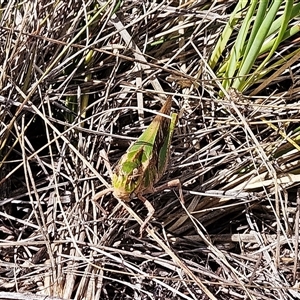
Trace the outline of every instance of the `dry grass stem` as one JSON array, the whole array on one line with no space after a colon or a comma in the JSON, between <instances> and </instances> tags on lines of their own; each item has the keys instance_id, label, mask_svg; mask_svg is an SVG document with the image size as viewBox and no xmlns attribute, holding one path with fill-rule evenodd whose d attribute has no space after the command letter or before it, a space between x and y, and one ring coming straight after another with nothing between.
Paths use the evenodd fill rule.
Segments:
<instances>
[{"instance_id":1,"label":"dry grass stem","mask_svg":"<svg viewBox=\"0 0 300 300\"><path fill-rule=\"evenodd\" d=\"M222 90L221 81L208 64L208 58L228 19L235 1L124 1L119 5L113 1L92 1L50 2L33 0L22 3L10 0L0 4L0 90L0 298L31 294L33 300L48 296L55 299L299 299L299 209L300 167L298 53L270 75L270 80L260 81L243 95L233 90ZM156 210L143 237L139 237L139 226L147 216L147 209L136 199L125 205L111 195L111 175L113 167L128 147L148 125L168 95L173 95L173 108L180 116L172 143L170 163L159 185L179 179L182 187L184 203L177 188L169 187L146 196ZM288 39L290 52L298 50L298 39ZM92 200L98 192L97 206Z\"/></svg>"}]
</instances>

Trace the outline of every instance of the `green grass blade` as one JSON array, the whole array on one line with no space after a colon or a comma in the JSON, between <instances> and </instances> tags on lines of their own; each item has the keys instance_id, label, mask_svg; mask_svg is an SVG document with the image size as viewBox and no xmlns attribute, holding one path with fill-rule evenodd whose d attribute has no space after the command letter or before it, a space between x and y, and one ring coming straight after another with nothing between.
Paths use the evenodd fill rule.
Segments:
<instances>
[{"instance_id":1,"label":"green grass blade","mask_svg":"<svg viewBox=\"0 0 300 300\"><path fill-rule=\"evenodd\" d=\"M237 89L241 91L243 89L246 78L245 76L249 73L255 61L264 42L271 26L280 7L283 1L274 1L271 6L267 12L266 16L262 19L257 19L260 24L259 29L256 34L252 44L250 46L249 50L246 55L245 55L241 64L241 70L237 73L237 77L234 81L232 87ZM259 3L264 6L264 0ZM259 16L262 18L262 15Z\"/></svg>"},{"instance_id":2,"label":"green grass blade","mask_svg":"<svg viewBox=\"0 0 300 300\"><path fill-rule=\"evenodd\" d=\"M245 83L246 84L241 87L243 88L248 85L251 85L257 75L265 66L269 61L272 56L282 41L283 38L291 16L293 4L293 0L287 0L285 3L285 8L281 25L277 36L274 41L274 43L266 58L264 60L256 70L256 73L252 75L249 79L247 79Z\"/></svg>"},{"instance_id":3,"label":"green grass blade","mask_svg":"<svg viewBox=\"0 0 300 300\"><path fill-rule=\"evenodd\" d=\"M254 12L257 5L257 1L252 1L252 2L247 12L246 16L240 29L235 43L228 60L225 75L225 79L223 83L223 87L227 90L230 87L235 74L238 67L239 62L244 55L243 51L246 38L248 34L249 28L251 24Z\"/></svg>"},{"instance_id":4,"label":"green grass blade","mask_svg":"<svg viewBox=\"0 0 300 300\"><path fill-rule=\"evenodd\" d=\"M246 6L248 1L242 0L240 0L236 6L230 17L230 18L222 33L221 37L219 38L217 43L211 55L208 63L212 69L215 67L226 46L229 39L235 26L239 20L240 16L239 12L243 10Z\"/></svg>"}]
</instances>

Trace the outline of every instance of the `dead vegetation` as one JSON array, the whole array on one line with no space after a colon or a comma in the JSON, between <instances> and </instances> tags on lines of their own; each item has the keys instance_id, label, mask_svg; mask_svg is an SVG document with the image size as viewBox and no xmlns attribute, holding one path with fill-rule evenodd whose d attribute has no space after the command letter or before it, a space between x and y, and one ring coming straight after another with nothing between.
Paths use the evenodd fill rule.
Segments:
<instances>
[{"instance_id":1,"label":"dead vegetation","mask_svg":"<svg viewBox=\"0 0 300 300\"><path fill-rule=\"evenodd\" d=\"M1 50L0 83L1 157L0 182L0 291L38 294L69 299L300 299L298 250L299 240L299 136L298 61L282 72L256 96L249 96L264 80L242 95L233 90L220 94L220 81L206 62L234 6L236 1L151 2L125 1L119 6L115 2L77 1L64 2L32 1L21 3L12 0L3 4L0 13L0 42ZM92 195L110 185L110 169L126 150L132 140L140 135L161 105L165 96L172 94L174 100L173 109L180 113L179 123L173 138L170 165L160 183L179 178L182 184L185 204L181 205L176 188L147 196L155 208L155 216L143 237L139 237L139 222L146 217L147 211L140 201L133 200L128 207L109 195L102 198L98 206L91 202ZM291 50L299 47L295 38L287 43Z\"/></svg>"}]
</instances>

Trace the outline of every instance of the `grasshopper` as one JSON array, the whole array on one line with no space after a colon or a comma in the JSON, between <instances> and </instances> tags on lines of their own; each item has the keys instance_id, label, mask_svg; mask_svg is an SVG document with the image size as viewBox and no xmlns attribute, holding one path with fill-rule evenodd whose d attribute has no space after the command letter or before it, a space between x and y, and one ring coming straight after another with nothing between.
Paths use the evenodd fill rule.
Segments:
<instances>
[{"instance_id":1,"label":"grasshopper","mask_svg":"<svg viewBox=\"0 0 300 300\"><path fill-rule=\"evenodd\" d=\"M148 127L134 143L130 146L125 154L120 159L113 171L112 178L112 188L107 189L96 194L93 198L94 201L109 192L113 192L114 197L125 202L130 202L133 198L137 198L143 202L148 211L148 215L140 229L141 236L144 229L153 215L155 210L152 205L143 195L155 192L172 186L176 186L180 185L179 180L174 180L160 187L156 188L154 186L162 177L167 167L170 151L170 144L177 121L177 114L173 112L169 118L161 115L157 115ZM172 97L169 96L159 112L166 115L170 115L172 101Z\"/></svg>"}]
</instances>

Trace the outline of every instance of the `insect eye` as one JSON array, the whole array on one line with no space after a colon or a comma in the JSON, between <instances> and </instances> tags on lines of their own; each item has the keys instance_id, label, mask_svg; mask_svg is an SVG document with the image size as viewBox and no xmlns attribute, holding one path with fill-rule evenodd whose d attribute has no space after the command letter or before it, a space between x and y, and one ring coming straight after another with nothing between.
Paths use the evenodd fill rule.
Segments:
<instances>
[{"instance_id":1,"label":"insect eye","mask_svg":"<svg viewBox=\"0 0 300 300\"><path fill-rule=\"evenodd\" d=\"M132 174L132 176L137 176L139 172L137 168L134 168Z\"/></svg>"},{"instance_id":2,"label":"insect eye","mask_svg":"<svg viewBox=\"0 0 300 300\"><path fill-rule=\"evenodd\" d=\"M131 175L129 176L130 180L134 182L138 180L139 174L139 170L138 168L134 168L132 171Z\"/></svg>"}]
</instances>

